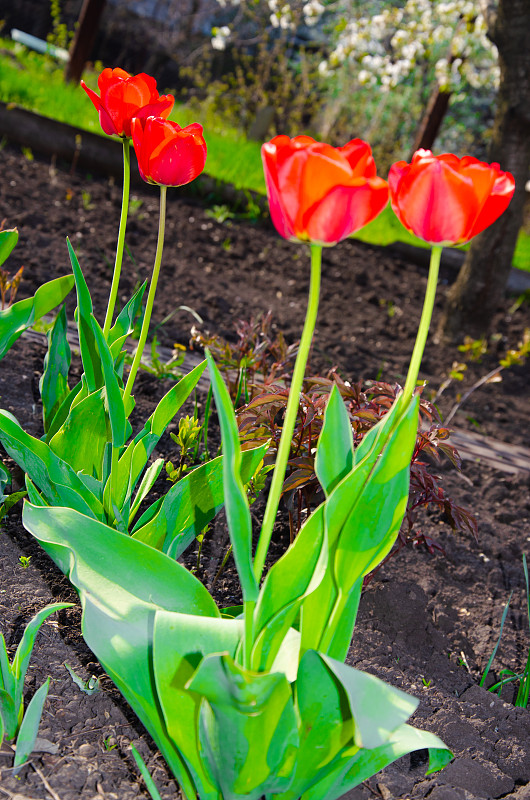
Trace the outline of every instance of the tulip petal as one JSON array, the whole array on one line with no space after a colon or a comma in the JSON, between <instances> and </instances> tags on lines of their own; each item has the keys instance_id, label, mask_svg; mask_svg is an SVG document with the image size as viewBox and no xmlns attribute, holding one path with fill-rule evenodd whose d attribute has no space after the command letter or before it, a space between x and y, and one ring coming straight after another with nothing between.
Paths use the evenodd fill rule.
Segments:
<instances>
[{"instance_id":1,"label":"tulip petal","mask_svg":"<svg viewBox=\"0 0 530 800\"><path fill-rule=\"evenodd\" d=\"M383 179L377 177L366 179L358 179L357 185L333 187L323 199L305 213L304 227L311 241L326 244L333 244L353 234L370 222L381 212L388 202L388 185Z\"/></svg>"}]
</instances>

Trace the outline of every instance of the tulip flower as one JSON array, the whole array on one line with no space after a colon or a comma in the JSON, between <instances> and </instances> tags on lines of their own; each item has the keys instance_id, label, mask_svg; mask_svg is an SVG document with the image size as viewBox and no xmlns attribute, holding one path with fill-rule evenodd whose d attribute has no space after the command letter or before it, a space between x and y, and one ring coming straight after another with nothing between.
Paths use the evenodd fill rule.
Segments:
<instances>
[{"instance_id":1,"label":"tulip flower","mask_svg":"<svg viewBox=\"0 0 530 800\"><path fill-rule=\"evenodd\" d=\"M116 135L127 138L131 138L131 122L134 117L143 118L150 116L158 116L167 118L174 105L173 95L159 96L155 79L144 73L133 76L121 68L112 69L108 68L103 70L98 79L100 97L81 80L81 84L99 113L100 124L104 132L109 135Z\"/></svg>"},{"instance_id":2,"label":"tulip flower","mask_svg":"<svg viewBox=\"0 0 530 800\"><path fill-rule=\"evenodd\" d=\"M287 239L332 245L356 232L378 215L389 200L387 182L376 176L376 169L370 146L360 139L353 140L344 146L335 148L327 144L318 142L308 136L288 137L281 134L262 146L262 156L272 221L280 235Z\"/></svg>"},{"instance_id":3,"label":"tulip flower","mask_svg":"<svg viewBox=\"0 0 530 800\"><path fill-rule=\"evenodd\" d=\"M414 155L410 164L400 161L391 167L388 178L392 208L404 226L417 236L432 244L453 245L467 242L495 221L506 209L514 193L515 183L512 174L502 171L497 163L487 164L469 156L460 159L453 154L433 155L429 150L418 150Z\"/></svg>"},{"instance_id":4,"label":"tulip flower","mask_svg":"<svg viewBox=\"0 0 530 800\"><path fill-rule=\"evenodd\" d=\"M180 186L191 182L203 171L207 153L206 145L202 133L202 126L196 123L183 128L176 123L160 118L150 116L146 119L134 119L132 125L132 132L134 148L137 156L140 173L143 179L149 183L167 186Z\"/></svg>"}]
</instances>

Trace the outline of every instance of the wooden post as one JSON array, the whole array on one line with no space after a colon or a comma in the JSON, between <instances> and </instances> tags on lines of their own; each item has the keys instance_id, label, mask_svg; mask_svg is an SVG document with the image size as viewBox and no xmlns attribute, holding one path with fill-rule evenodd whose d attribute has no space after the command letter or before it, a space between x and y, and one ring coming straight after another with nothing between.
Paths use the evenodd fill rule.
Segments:
<instances>
[{"instance_id":1,"label":"wooden post","mask_svg":"<svg viewBox=\"0 0 530 800\"><path fill-rule=\"evenodd\" d=\"M84 0L80 14L74 40L70 49L70 57L65 69L65 80L77 83L81 80L84 67L90 55L94 43L102 13L104 9L106 0Z\"/></svg>"}]
</instances>

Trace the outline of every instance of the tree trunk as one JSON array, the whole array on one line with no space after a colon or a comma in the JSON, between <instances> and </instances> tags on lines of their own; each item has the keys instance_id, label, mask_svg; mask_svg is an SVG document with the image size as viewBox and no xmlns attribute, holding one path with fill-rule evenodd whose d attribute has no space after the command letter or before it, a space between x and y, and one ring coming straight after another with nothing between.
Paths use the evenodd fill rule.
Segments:
<instances>
[{"instance_id":1,"label":"tree trunk","mask_svg":"<svg viewBox=\"0 0 530 800\"><path fill-rule=\"evenodd\" d=\"M493 317L504 296L518 234L522 225L525 200L525 184L529 177L530 161L530 6L529 0L499 0L497 17L490 35L498 48L501 74L493 133L488 155L492 162L499 162L502 169L512 173L516 183L515 194L507 210L497 221L474 240L456 281L449 291L446 306L438 330L438 337L454 341L462 338L466 334L477 337L487 333Z\"/></svg>"},{"instance_id":2,"label":"tree trunk","mask_svg":"<svg viewBox=\"0 0 530 800\"><path fill-rule=\"evenodd\" d=\"M70 50L70 56L65 69L65 80L70 82L79 83L86 63L90 55L98 29L100 20L105 4L106 0L84 0L79 19L73 43Z\"/></svg>"},{"instance_id":3,"label":"tree trunk","mask_svg":"<svg viewBox=\"0 0 530 800\"><path fill-rule=\"evenodd\" d=\"M417 132L413 146L412 152L409 160L411 160L413 154L419 149L424 149L431 150L435 140L438 134L449 105L451 93L447 91L442 91L437 84L431 94L423 117Z\"/></svg>"}]
</instances>

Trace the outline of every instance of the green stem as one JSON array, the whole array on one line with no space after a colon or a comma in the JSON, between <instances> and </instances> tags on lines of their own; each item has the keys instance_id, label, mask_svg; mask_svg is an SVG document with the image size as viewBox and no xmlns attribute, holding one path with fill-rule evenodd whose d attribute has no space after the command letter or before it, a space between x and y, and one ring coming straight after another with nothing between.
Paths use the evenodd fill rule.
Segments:
<instances>
[{"instance_id":1,"label":"green stem","mask_svg":"<svg viewBox=\"0 0 530 800\"><path fill-rule=\"evenodd\" d=\"M432 316L437 286L440 261L442 250L442 245L432 246L428 279L426 293L419 327L402 397L402 403L405 404L410 400L415 389Z\"/></svg>"},{"instance_id":2,"label":"green stem","mask_svg":"<svg viewBox=\"0 0 530 800\"><path fill-rule=\"evenodd\" d=\"M116 249L115 264L103 331L104 337L108 340L108 336L112 322L117 296L122 263L125 235L129 203L130 179L130 140L124 137L123 142L123 160L124 166L122 204L117 245Z\"/></svg>"},{"instance_id":3,"label":"green stem","mask_svg":"<svg viewBox=\"0 0 530 800\"><path fill-rule=\"evenodd\" d=\"M251 667L251 656L254 637L254 610L256 605L255 601L246 600L248 601L244 601L244 631L243 654L243 665L248 671Z\"/></svg>"},{"instance_id":4,"label":"green stem","mask_svg":"<svg viewBox=\"0 0 530 800\"><path fill-rule=\"evenodd\" d=\"M256 551L254 563L254 572L257 582L259 583L264 566L278 507L290 451L293 433L299 408L301 391L317 316L320 286L322 246L311 244L311 273L308 304L304 326L294 369L284 421L273 475L259 540Z\"/></svg>"},{"instance_id":5,"label":"green stem","mask_svg":"<svg viewBox=\"0 0 530 800\"><path fill-rule=\"evenodd\" d=\"M131 394L135 379L140 363L147 337L161 264L164 240L166 209L166 198L167 186L160 186L160 211L157 247L149 291L146 303L146 307L139 340L124 392L123 399L124 406L127 408L128 401Z\"/></svg>"}]
</instances>

